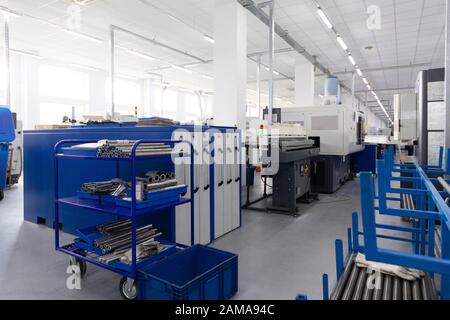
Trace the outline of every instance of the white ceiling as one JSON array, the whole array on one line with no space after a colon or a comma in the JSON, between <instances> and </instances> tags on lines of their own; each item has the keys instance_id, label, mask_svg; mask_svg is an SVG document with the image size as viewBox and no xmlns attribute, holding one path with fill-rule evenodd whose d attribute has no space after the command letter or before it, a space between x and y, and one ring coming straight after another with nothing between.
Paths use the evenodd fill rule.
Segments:
<instances>
[{"instance_id":1,"label":"white ceiling","mask_svg":"<svg viewBox=\"0 0 450 320\"><path fill-rule=\"evenodd\" d=\"M311 0L276 0L275 21L322 64L338 75L347 86L351 86L351 66L344 52L337 43L334 33L325 27L316 13L316 2L321 6L345 41L361 69L376 69L365 73L373 88L377 90L381 100L390 100L398 88L413 88L418 71L430 67L442 67L444 59L445 0ZM38 51L43 57L69 62L86 64L108 70L109 53L108 49L109 25L114 24L187 52L204 60L212 60L214 46L203 39L203 34L213 35L213 0L95 0L82 8L81 32L103 39L104 44L97 44L65 34L55 25L65 27L68 20L68 8L73 2L69 0L0 0L0 5L52 22L55 26L26 17L13 18L11 22L12 48ZM172 64L182 64L195 62L195 60L128 36L119 36L118 45L134 48L159 59L152 62L129 54L119 48L117 63L120 73L142 76L143 70L159 70L168 81L179 81L207 91L213 88L212 81L202 77L201 73L212 74L212 63L189 67L199 73L188 74L168 67ZM248 12L248 54L267 50L268 28ZM294 63L299 54L294 51L276 54L275 69L289 77L294 77ZM366 25L367 15L366 10L369 5L378 5L381 10L381 30L369 30ZM293 101L293 80L276 81L276 96L289 98ZM248 67L249 87L255 87L256 65L249 60ZM276 49L289 48L282 39L276 37ZM323 91L323 77L317 76L317 94ZM364 90L363 83L357 80L356 91ZM182 21L171 19L167 13ZM373 50L366 50L366 46L372 46ZM391 68L396 66L407 66L402 68Z\"/></svg>"}]
</instances>

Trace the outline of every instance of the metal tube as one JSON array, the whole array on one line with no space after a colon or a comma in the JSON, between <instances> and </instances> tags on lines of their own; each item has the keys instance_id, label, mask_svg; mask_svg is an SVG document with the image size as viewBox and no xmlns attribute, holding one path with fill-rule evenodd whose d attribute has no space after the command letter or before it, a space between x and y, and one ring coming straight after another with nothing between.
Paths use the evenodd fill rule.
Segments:
<instances>
[{"instance_id":1,"label":"metal tube","mask_svg":"<svg viewBox=\"0 0 450 320\"><path fill-rule=\"evenodd\" d=\"M359 274L352 300L361 300L363 294L366 287L368 287L366 282L367 278L367 269L361 268Z\"/></svg>"},{"instance_id":2,"label":"metal tube","mask_svg":"<svg viewBox=\"0 0 450 320\"><path fill-rule=\"evenodd\" d=\"M393 280L391 275L385 275L385 279L383 289L383 295L382 300L383 300L387 301L392 300L392 286Z\"/></svg>"},{"instance_id":3,"label":"metal tube","mask_svg":"<svg viewBox=\"0 0 450 320\"><path fill-rule=\"evenodd\" d=\"M4 26L5 44L4 42L5 48L4 47L5 61L5 75L6 73L5 86L6 106L11 109L11 70L10 65L11 67L10 60L10 44L9 23L9 15L5 14L4 15L4 19L5 21Z\"/></svg>"},{"instance_id":4,"label":"metal tube","mask_svg":"<svg viewBox=\"0 0 450 320\"><path fill-rule=\"evenodd\" d=\"M398 277L394 277L393 282L392 299L393 300L401 300L402 298L402 288L401 281Z\"/></svg>"},{"instance_id":5,"label":"metal tube","mask_svg":"<svg viewBox=\"0 0 450 320\"><path fill-rule=\"evenodd\" d=\"M342 275L338 282L338 283L332 296L331 295L331 300L340 300L341 298L347 283L349 277L354 267L354 258L353 256L348 259L346 266Z\"/></svg>"},{"instance_id":6,"label":"metal tube","mask_svg":"<svg viewBox=\"0 0 450 320\"><path fill-rule=\"evenodd\" d=\"M111 115L112 119L114 119L115 109L115 77L114 79L115 73L115 30L113 25L111 25L110 28L110 74L111 80L110 78L111 92Z\"/></svg>"},{"instance_id":7,"label":"metal tube","mask_svg":"<svg viewBox=\"0 0 450 320\"><path fill-rule=\"evenodd\" d=\"M430 276L428 273L425 277L425 282L428 289L428 291L430 294L430 299L433 300L439 300L439 299L434 281Z\"/></svg>"},{"instance_id":8,"label":"metal tube","mask_svg":"<svg viewBox=\"0 0 450 320\"><path fill-rule=\"evenodd\" d=\"M362 296L362 300L366 301L368 300L372 300L373 294L374 289L367 283L367 282L366 280L366 286L365 284L364 291ZM367 269L366 274L367 277L371 276L373 274L373 270Z\"/></svg>"},{"instance_id":9,"label":"metal tube","mask_svg":"<svg viewBox=\"0 0 450 320\"><path fill-rule=\"evenodd\" d=\"M425 277L421 279L420 284L421 291L421 295L425 301L432 300L431 293L429 288L427 284L426 277Z\"/></svg>"},{"instance_id":10,"label":"metal tube","mask_svg":"<svg viewBox=\"0 0 450 320\"><path fill-rule=\"evenodd\" d=\"M418 300L422 300L421 288L420 283L418 280L414 280L412 284L412 299L417 301Z\"/></svg>"},{"instance_id":11,"label":"metal tube","mask_svg":"<svg viewBox=\"0 0 450 320\"><path fill-rule=\"evenodd\" d=\"M257 62L257 72L256 78L257 89L256 87L257 95L257 101L259 118L262 119L263 119L263 114L261 106L261 55L258 55Z\"/></svg>"},{"instance_id":12,"label":"metal tube","mask_svg":"<svg viewBox=\"0 0 450 320\"><path fill-rule=\"evenodd\" d=\"M357 264L355 264L351 274L346 288L342 297L342 300L350 300L352 297L356 283L358 279L360 271L360 268L355 265Z\"/></svg>"},{"instance_id":13,"label":"metal tube","mask_svg":"<svg viewBox=\"0 0 450 320\"><path fill-rule=\"evenodd\" d=\"M412 298L411 285L409 281L407 280L403 280L402 287L403 295L403 300L411 300Z\"/></svg>"},{"instance_id":14,"label":"metal tube","mask_svg":"<svg viewBox=\"0 0 450 320\"><path fill-rule=\"evenodd\" d=\"M439 177L437 178L442 187L444 188L447 193L450 193L450 185L441 177Z\"/></svg>"},{"instance_id":15,"label":"metal tube","mask_svg":"<svg viewBox=\"0 0 450 320\"><path fill-rule=\"evenodd\" d=\"M274 15L274 0L269 3L269 40L269 73L270 71L269 80L269 103L268 118L269 116L268 122L271 126L273 117L272 117L274 102L274 69L273 65L274 61L274 54L275 56L274 47L275 24Z\"/></svg>"},{"instance_id":16,"label":"metal tube","mask_svg":"<svg viewBox=\"0 0 450 320\"><path fill-rule=\"evenodd\" d=\"M373 293L373 299L371 300L381 300L383 295L383 290L385 281L385 276L381 272L377 272L377 277L379 277L378 282L379 287L376 287Z\"/></svg>"}]
</instances>

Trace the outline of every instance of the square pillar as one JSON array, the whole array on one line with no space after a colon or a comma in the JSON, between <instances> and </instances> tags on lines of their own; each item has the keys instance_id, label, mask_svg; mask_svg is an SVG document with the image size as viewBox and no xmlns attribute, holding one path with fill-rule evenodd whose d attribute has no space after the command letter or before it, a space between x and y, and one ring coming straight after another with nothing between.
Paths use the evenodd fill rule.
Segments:
<instances>
[{"instance_id":1,"label":"square pillar","mask_svg":"<svg viewBox=\"0 0 450 320\"><path fill-rule=\"evenodd\" d=\"M295 107L309 107L314 106L315 73L314 65L302 57L298 57L296 61L295 68Z\"/></svg>"},{"instance_id":2,"label":"square pillar","mask_svg":"<svg viewBox=\"0 0 450 320\"><path fill-rule=\"evenodd\" d=\"M237 1L223 0L215 0L214 17L214 38L215 42L214 47L214 124L221 126L236 126L245 130L246 102L247 68L247 11Z\"/></svg>"}]
</instances>

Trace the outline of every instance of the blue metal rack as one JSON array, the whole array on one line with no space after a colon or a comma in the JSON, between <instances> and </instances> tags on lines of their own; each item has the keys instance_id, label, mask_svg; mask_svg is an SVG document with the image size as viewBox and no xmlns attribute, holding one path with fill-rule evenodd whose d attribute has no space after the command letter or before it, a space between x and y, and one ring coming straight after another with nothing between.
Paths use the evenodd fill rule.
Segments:
<instances>
[{"instance_id":1,"label":"blue metal rack","mask_svg":"<svg viewBox=\"0 0 450 320\"><path fill-rule=\"evenodd\" d=\"M55 155L54 159L55 181L55 222L54 226L55 234L55 246L56 250L64 253L80 261L87 262L121 275L129 279L137 279L138 269L145 266L158 259L163 257L171 252L170 250L163 251L157 256L150 257L137 263L136 254L136 240L137 218L143 215L150 215L166 208L172 208L186 203L190 203L191 217L191 243L194 244L194 198L186 199L157 205L141 209L137 209L136 190L136 180L137 164L139 161L159 159L163 158L168 159L172 155L160 156L136 156L137 147L143 143L164 143L171 146L181 143L188 144L190 149L190 171L194 172L194 149L192 143L186 141L164 140L139 140L132 146L131 157L125 158L104 158L88 156L65 155L60 152L64 145L71 145L98 142L93 140L63 140L56 144L54 151ZM60 234L59 226L60 220L59 208L62 204L91 210L112 215L117 218L122 217L130 218L132 223L132 263L130 268L121 268L116 265L111 265L101 262L94 258L87 255L85 250L82 249L74 243L63 246L60 245ZM130 208L125 208L117 207L107 203L102 204L94 200L82 199L75 197L59 198L59 161L63 159L70 160L79 160L116 161L119 169L118 162L123 162L128 163L131 167L131 204ZM194 175L190 174L190 180L191 195L193 195ZM172 215L172 233L174 233L174 220ZM180 154L176 157L188 157L184 154ZM172 234L173 242L175 241Z\"/></svg>"},{"instance_id":2,"label":"blue metal rack","mask_svg":"<svg viewBox=\"0 0 450 320\"><path fill-rule=\"evenodd\" d=\"M377 161L377 188L375 188L374 174L367 172L360 174L362 219L363 231L360 231L358 215L355 211L352 216L352 226L348 230L348 255L345 259L343 241L338 239L335 243L336 259L336 274L338 282L341 277L346 264L353 254L364 253L368 260L402 266L426 271L433 279L436 273L441 275L439 295L442 300L450 300L450 209L448 204L444 199L449 198L450 194L445 191L439 191L436 187L439 183L437 177L448 175L450 168L450 148L446 153L446 165L443 169L443 162L444 148L440 148L439 165L422 166L412 163L407 164L395 163L395 150L391 147L386 150L383 159ZM377 223L377 214L412 219L412 227ZM411 252L380 248L378 239L383 239L405 244L411 246ZM403 195L408 195L412 197L414 205L413 209L391 207L389 201L403 203ZM435 256L435 228L439 223L441 227L442 238L440 258ZM327 301L330 297L328 279L328 274L323 274L323 298ZM392 186L392 182L409 182L412 188L398 188ZM406 234L406 236L390 235L391 231ZM405 173L411 176L406 177L397 175ZM378 188L378 197L374 191Z\"/></svg>"}]
</instances>

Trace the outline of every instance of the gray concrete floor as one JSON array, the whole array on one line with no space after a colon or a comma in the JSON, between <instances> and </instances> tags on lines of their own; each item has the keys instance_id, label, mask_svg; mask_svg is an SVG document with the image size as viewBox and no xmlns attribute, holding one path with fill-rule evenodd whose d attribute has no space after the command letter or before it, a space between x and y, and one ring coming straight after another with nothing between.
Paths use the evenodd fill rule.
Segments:
<instances>
[{"instance_id":1,"label":"gray concrete floor","mask_svg":"<svg viewBox=\"0 0 450 320\"><path fill-rule=\"evenodd\" d=\"M346 230L350 225L352 212L359 211L359 184L357 180L344 185L335 195L320 195L320 201L309 205L300 205L302 216L297 218L288 216L247 211L243 211L243 227L214 242L211 246L239 254L239 291L234 299L292 299L299 294L307 294L310 299L322 299L322 286L321 277L324 272L330 274L330 283L335 284L334 257L334 242L336 238L346 239ZM21 185L6 192L5 200L0 203L0 282L2 286L0 293L0 299L121 299L118 289L119 276L89 264L87 276L82 282L82 290L69 291L66 287L68 257L54 250L54 235L51 229L23 221L23 194Z\"/></svg>"}]
</instances>

